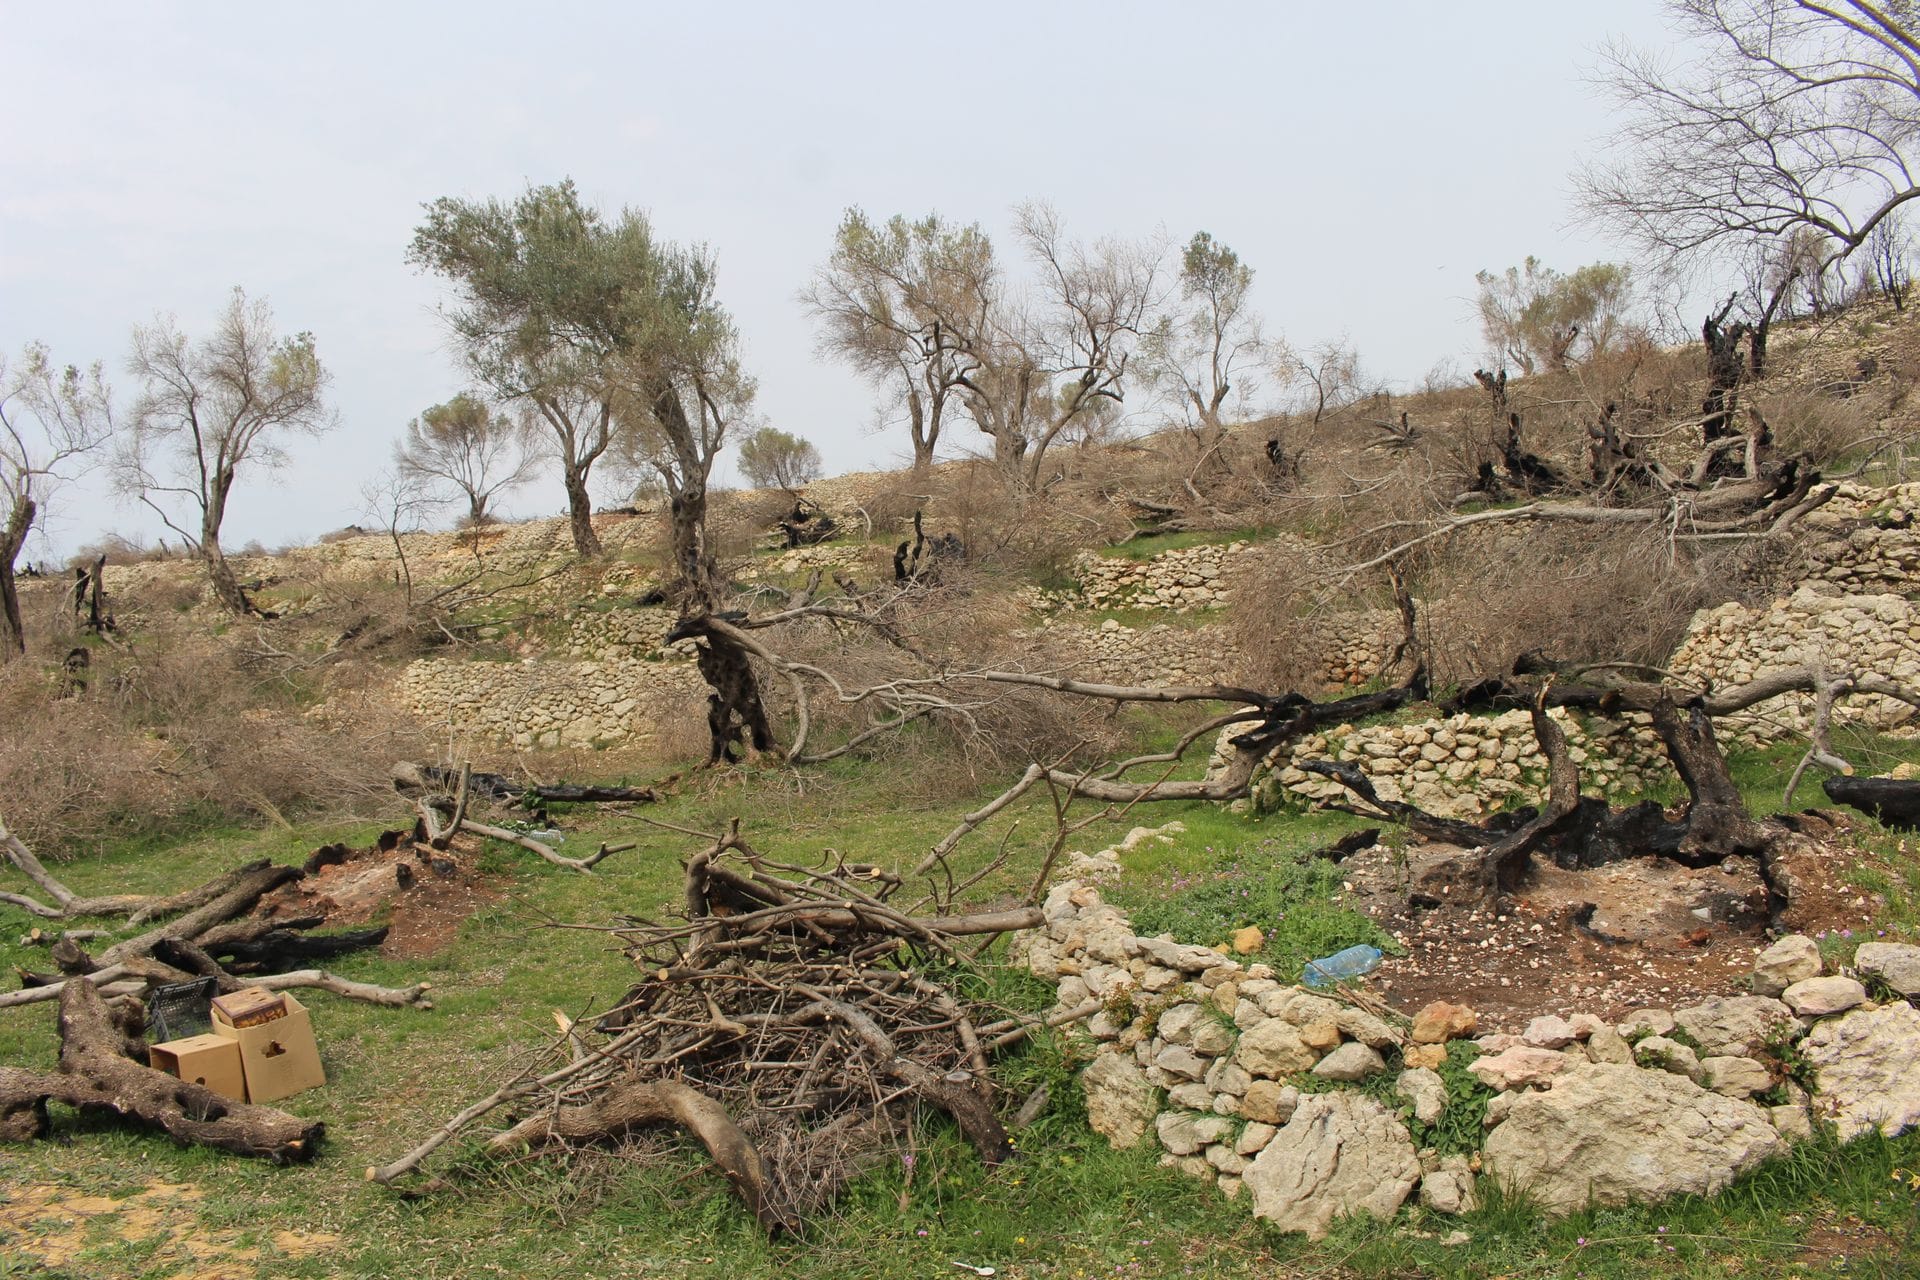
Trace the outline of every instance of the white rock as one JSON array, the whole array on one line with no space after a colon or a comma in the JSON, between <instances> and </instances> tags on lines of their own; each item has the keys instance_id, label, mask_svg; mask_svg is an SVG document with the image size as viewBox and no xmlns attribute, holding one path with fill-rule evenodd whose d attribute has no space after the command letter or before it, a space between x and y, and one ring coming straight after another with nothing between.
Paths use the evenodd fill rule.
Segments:
<instances>
[{"instance_id":1,"label":"white rock","mask_svg":"<svg viewBox=\"0 0 1920 1280\"><path fill-rule=\"evenodd\" d=\"M1363 1080L1385 1069L1385 1062L1376 1050L1363 1043L1350 1041L1340 1045L1312 1067L1312 1074L1322 1078L1350 1082Z\"/></svg>"},{"instance_id":2,"label":"white rock","mask_svg":"<svg viewBox=\"0 0 1920 1280\"><path fill-rule=\"evenodd\" d=\"M1834 1124L1842 1141L1848 1141L1874 1128L1892 1137L1920 1122L1920 1011L1907 1004L1891 1004L1876 1010L1858 1010L1818 1023L1799 1046L1816 1075L1813 1102L1816 1114Z\"/></svg>"},{"instance_id":3,"label":"white rock","mask_svg":"<svg viewBox=\"0 0 1920 1280\"><path fill-rule=\"evenodd\" d=\"M1806 979L1787 988L1781 998L1795 1014L1807 1017L1820 1017L1842 1012L1863 1003L1868 998L1864 985L1852 977L1826 976Z\"/></svg>"},{"instance_id":4,"label":"white rock","mask_svg":"<svg viewBox=\"0 0 1920 1280\"><path fill-rule=\"evenodd\" d=\"M1920 995L1920 947L1908 944L1875 942L1862 944L1855 954L1854 967L1861 974L1876 977L1903 996Z\"/></svg>"},{"instance_id":5,"label":"white rock","mask_svg":"<svg viewBox=\"0 0 1920 1280\"><path fill-rule=\"evenodd\" d=\"M1503 1122L1486 1138L1485 1165L1504 1183L1554 1211L1663 1199L1680 1193L1713 1195L1740 1173L1785 1150L1783 1141L1764 1111L1752 1104L1702 1090L1682 1076L1599 1063L1565 1073L1549 1091L1516 1096Z\"/></svg>"},{"instance_id":6,"label":"white rock","mask_svg":"<svg viewBox=\"0 0 1920 1280\"><path fill-rule=\"evenodd\" d=\"M1407 1099L1412 1105L1415 1118L1421 1123L1430 1126L1438 1122L1447 1107L1446 1083L1438 1073L1428 1068L1412 1068L1401 1072L1394 1085L1398 1095Z\"/></svg>"},{"instance_id":7,"label":"white rock","mask_svg":"<svg viewBox=\"0 0 1920 1280\"><path fill-rule=\"evenodd\" d=\"M1243 1176L1246 1189L1253 1195L1254 1213L1282 1230L1304 1232L1312 1239L1323 1239L1333 1218L1362 1211L1380 1219L1392 1216L1408 1196L1420 1175L1419 1161L1404 1126L1378 1102L1357 1093L1342 1091L1304 1097L1286 1126L1264 1147Z\"/></svg>"},{"instance_id":8,"label":"white rock","mask_svg":"<svg viewBox=\"0 0 1920 1280\"><path fill-rule=\"evenodd\" d=\"M1107 1138L1115 1148L1130 1148L1138 1143L1155 1119L1155 1092L1140 1067L1128 1056L1112 1052L1101 1052L1081 1075L1090 1127Z\"/></svg>"},{"instance_id":9,"label":"white rock","mask_svg":"<svg viewBox=\"0 0 1920 1280\"><path fill-rule=\"evenodd\" d=\"M1817 944L1813 939L1801 934L1790 934L1775 942L1756 957L1752 975L1752 987L1756 995L1777 997L1790 986L1821 974L1821 959Z\"/></svg>"}]
</instances>

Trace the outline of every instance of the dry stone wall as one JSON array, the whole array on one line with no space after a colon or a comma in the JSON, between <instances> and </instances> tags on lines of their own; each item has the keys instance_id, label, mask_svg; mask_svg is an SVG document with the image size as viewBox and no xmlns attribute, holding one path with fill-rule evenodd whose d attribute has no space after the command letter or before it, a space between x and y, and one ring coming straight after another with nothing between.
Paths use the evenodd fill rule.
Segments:
<instances>
[{"instance_id":1,"label":"dry stone wall","mask_svg":"<svg viewBox=\"0 0 1920 1280\"><path fill-rule=\"evenodd\" d=\"M1816 1118L1847 1139L1874 1129L1893 1137L1920 1121L1920 1013L1905 998L1920 993L1920 947L1878 943L1860 948L1853 973L1826 974L1814 940L1792 935L1756 955L1751 994L1711 998L1681 1009L1640 1009L1618 1026L1588 1014L1537 1017L1519 1032L1481 1032L1472 1010L1435 1001L1409 1021L1285 983L1271 968L1213 949L1135 935L1126 916L1101 895L1131 848L1181 833L1176 822L1089 857L1077 853L1044 901L1045 928L1016 942L1015 960L1056 987L1056 1013L1101 1006L1084 1024L1094 1050L1081 1078L1091 1125L1117 1147L1156 1145L1162 1163L1208 1181L1280 1228L1320 1237L1337 1215L1390 1216L1412 1197L1434 1212L1458 1213L1476 1206L1479 1174L1489 1175L1556 1211L1717 1192L1738 1176L1811 1136ZM1480 1150L1447 1154L1425 1144L1451 1107L1473 1104L1448 1087L1438 1068L1461 1055L1449 1045L1472 1037L1467 1071L1485 1088ZM1383 1096L1341 1090L1388 1073L1395 1078ZM1869 1000L1861 976L1885 984L1895 998L1883 1006ZM1811 1092L1786 1075L1786 1053L1804 1062Z\"/></svg>"}]
</instances>

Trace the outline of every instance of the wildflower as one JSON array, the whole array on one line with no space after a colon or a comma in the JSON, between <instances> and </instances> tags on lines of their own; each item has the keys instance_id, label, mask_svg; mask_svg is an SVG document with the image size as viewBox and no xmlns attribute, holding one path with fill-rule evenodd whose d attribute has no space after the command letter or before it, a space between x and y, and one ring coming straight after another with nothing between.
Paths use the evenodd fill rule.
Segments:
<instances>
[{"instance_id":1,"label":"wildflower","mask_svg":"<svg viewBox=\"0 0 1920 1280\"><path fill-rule=\"evenodd\" d=\"M925 1237L929 1234L926 1228L916 1230L916 1237Z\"/></svg>"},{"instance_id":2,"label":"wildflower","mask_svg":"<svg viewBox=\"0 0 1920 1280\"><path fill-rule=\"evenodd\" d=\"M1588 1241L1586 1237L1582 1236L1576 1240L1577 1245L1583 1247L1587 1245Z\"/></svg>"},{"instance_id":3,"label":"wildflower","mask_svg":"<svg viewBox=\"0 0 1920 1280\"><path fill-rule=\"evenodd\" d=\"M1668 1231L1668 1227L1664 1225L1657 1228L1659 1233L1664 1234Z\"/></svg>"}]
</instances>

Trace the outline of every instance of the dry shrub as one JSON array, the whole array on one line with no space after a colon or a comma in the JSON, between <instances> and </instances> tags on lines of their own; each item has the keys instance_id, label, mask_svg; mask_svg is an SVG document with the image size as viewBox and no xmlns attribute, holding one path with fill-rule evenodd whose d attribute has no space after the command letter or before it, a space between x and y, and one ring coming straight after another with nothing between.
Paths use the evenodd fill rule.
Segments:
<instances>
[{"instance_id":1,"label":"dry shrub","mask_svg":"<svg viewBox=\"0 0 1920 1280\"><path fill-rule=\"evenodd\" d=\"M888 617L935 666L889 643L869 628L815 618L787 624L759 637L782 656L831 672L848 692L896 680L926 681L938 670L956 674L938 688L919 686L951 701L953 709L870 739L855 754L884 760L916 789L915 802L947 801L1032 762L1072 758L1090 762L1104 757L1120 743L1109 705L1039 689L966 680L967 671L991 669L1060 672L1071 667L1073 657L1048 651L1042 638L1020 630L1024 610L1011 594L988 589L983 578L957 570L936 587L913 590L901 598ZM830 691L814 681L808 685L812 723L809 751L827 751L890 714L876 702L839 703ZM792 697L784 680L763 678L765 694L784 733L793 725Z\"/></svg>"},{"instance_id":2,"label":"dry shrub","mask_svg":"<svg viewBox=\"0 0 1920 1280\"><path fill-rule=\"evenodd\" d=\"M8 819L29 843L50 853L69 852L108 837L176 827L189 820L287 821L297 815L377 811L390 797L385 776L393 758L417 753L424 745L413 722L378 698L368 679L342 681L324 715L308 715L301 692L302 673L249 656L227 640L163 630L143 632L131 647L95 647L86 690L65 696L59 674L46 665L18 661L0 673L0 714L11 728L0 746L0 788Z\"/></svg>"},{"instance_id":3,"label":"dry shrub","mask_svg":"<svg viewBox=\"0 0 1920 1280\"><path fill-rule=\"evenodd\" d=\"M1808 456L1816 466L1824 466L1855 452L1879 437L1880 397L1872 393L1844 397L1824 390L1771 390L1752 399L1773 432L1778 452Z\"/></svg>"}]
</instances>

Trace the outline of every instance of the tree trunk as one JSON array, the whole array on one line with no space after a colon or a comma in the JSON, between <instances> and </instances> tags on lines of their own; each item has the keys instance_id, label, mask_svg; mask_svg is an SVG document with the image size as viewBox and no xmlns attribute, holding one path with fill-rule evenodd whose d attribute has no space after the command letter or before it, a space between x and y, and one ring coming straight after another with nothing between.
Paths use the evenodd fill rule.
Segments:
<instances>
[{"instance_id":1,"label":"tree trunk","mask_svg":"<svg viewBox=\"0 0 1920 1280\"><path fill-rule=\"evenodd\" d=\"M215 535L202 541L202 557L207 566L212 587L216 598L223 607L233 614L243 616L251 612L253 607L226 559Z\"/></svg>"},{"instance_id":2,"label":"tree trunk","mask_svg":"<svg viewBox=\"0 0 1920 1280\"><path fill-rule=\"evenodd\" d=\"M592 525L592 507L587 485L588 473L586 467L576 464L568 464L564 471L564 483L567 496L571 536L577 552L582 558L593 559L603 555L603 548Z\"/></svg>"},{"instance_id":3,"label":"tree trunk","mask_svg":"<svg viewBox=\"0 0 1920 1280\"><path fill-rule=\"evenodd\" d=\"M19 498L5 528L0 530L0 663L25 654L24 626L18 599L15 565L36 511L36 505L31 499Z\"/></svg>"}]
</instances>

